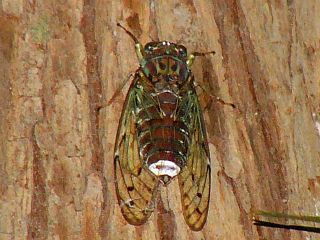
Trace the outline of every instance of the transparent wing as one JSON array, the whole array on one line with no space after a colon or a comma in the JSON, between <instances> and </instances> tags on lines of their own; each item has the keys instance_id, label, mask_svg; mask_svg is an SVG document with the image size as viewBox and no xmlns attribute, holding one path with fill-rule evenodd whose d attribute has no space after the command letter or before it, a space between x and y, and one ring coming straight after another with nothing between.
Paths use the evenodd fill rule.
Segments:
<instances>
[{"instance_id":1,"label":"transparent wing","mask_svg":"<svg viewBox=\"0 0 320 240\"><path fill-rule=\"evenodd\" d=\"M181 194L181 200L184 217L186 222L192 230L197 231L201 230L206 222L210 197L211 173L209 152L205 126L201 109L195 90L188 96L187 104L187 108L190 109L190 118L191 140L188 151L187 160L187 164L178 177Z\"/></svg>"},{"instance_id":2,"label":"transparent wing","mask_svg":"<svg viewBox=\"0 0 320 240\"><path fill-rule=\"evenodd\" d=\"M138 107L142 107L143 103L137 99L139 89L135 87L136 79L130 88L123 110L119 125L115 149L114 165L115 183L117 196L122 213L125 219L132 225L140 225L146 222L150 216L154 208L154 200L156 196L158 187L158 180L144 167L139 154L139 148L137 138L135 116L134 110Z\"/></svg>"}]
</instances>

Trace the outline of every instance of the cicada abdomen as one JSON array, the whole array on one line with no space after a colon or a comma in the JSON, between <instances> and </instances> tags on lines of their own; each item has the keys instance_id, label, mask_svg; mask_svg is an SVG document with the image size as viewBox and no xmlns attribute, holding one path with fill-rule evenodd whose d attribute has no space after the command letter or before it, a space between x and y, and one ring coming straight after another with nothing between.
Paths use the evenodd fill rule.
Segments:
<instances>
[{"instance_id":1,"label":"cicada abdomen","mask_svg":"<svg viewBox=\"0 0 320 240\"><path fill-rule=\"evenodd\" d=\"M210 194L210 160L205 127L201 109L195 89L193 75L190 69L194 58L198 53L188 55L185 46L165 41L148 43L143 47L131 33L118 24L132 37L135 42L136 51L141 67L136 71L134 79L130 87L122 113L115 145L114 169L117 195L123 216L130 224L139 225L145 223L153 211L155 199L160 186L165 186L177 177L179 182L182 206L185 221L191 229L197 231L202 229L207 217Z\"/></svg>"}]
</instances>

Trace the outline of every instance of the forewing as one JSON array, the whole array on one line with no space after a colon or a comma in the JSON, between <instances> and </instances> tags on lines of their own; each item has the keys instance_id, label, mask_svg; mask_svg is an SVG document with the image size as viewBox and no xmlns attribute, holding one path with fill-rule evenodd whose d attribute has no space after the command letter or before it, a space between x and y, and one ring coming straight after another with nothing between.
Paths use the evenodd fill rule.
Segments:
<instances>
[{"instance_id":1,"label":"forewing","mask_svg":"<svg viewBox=\"0 0 320 240\"><path fill-rule=\"evenodd\" d=\"M210 163L210 159L205 127L201 108L195 90L188 96L187 104L187 108L191 110L189 111L190 117L191 141L189 146L186 165L183 169L179 176L179 183L181 194L182 206L184 217L186 222L192 230L197 231L202 229L206 221L210 197L211 172Z\"/></svg>"},{"instance_id":2,"label":"forewing","mask_svg":"<svg viewBox=\"0 0 320 240\"><path fill-rule=\"evenodd\" d=\"M115 148L114 166L116 193L123 216L130 224L139 225L145 223L152 213L154 206L154 200L156 196L158 185L157 179L144 167L139 154L139 148L137 138L137 134L135 118L135 108L144 106L138 98L142 90L136 87L137 76L129 90L119 125Z\"/></svg>"}]
</instances>

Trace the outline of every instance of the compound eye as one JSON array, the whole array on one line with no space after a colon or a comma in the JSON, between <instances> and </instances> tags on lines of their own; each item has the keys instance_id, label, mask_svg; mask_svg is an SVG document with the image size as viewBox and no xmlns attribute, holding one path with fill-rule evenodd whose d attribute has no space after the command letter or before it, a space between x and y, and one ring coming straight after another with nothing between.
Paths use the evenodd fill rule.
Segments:
<instances>
[{"instance_id":1,"label":"compound eye","mask_svg":"<svg viewBox=\"0 0 320 240\"><path fill-rule=\"evenodd\" d=\"M187 51L185 47L183 46L179 46L178 50L180 55L184 57L188 56L187 55Z\"/></svg>"},{"instance_id":2,"label":"compound eye","mask_svg":"<svg viewBox=\"0 0 320 240\"><path fill-rule=\"evenodd\" d=\"M147 53L151 53L153 49L153 47L149 46L147 46L145 50Z\"/></svg>"},{"instance_id":3,"label":"compound eye","mask_svg":"<svg viewBox=\"0 0 320 240\"><path fill-rule=\"evenodd\" d=\"M146 51L144 52L151 53L154 49L154 48L151 44L147 44L144 49Z\"/></svg>"}]
</instances>

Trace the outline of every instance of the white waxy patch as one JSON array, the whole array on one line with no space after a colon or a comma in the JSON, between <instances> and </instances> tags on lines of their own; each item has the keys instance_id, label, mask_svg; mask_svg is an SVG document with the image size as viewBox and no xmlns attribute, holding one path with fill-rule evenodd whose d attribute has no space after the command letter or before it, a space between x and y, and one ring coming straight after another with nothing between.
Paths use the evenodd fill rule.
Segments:
<instances>
[{"instance_id":1,"label":"white waxy patch","mask_svg":"<svg viewBox=\"0 0 320 240\"><path fill-rule=\"evenodd\" d=\"M154 163L149 166L149 170L157 176L160 176L167 175L171 177L174 177L178 175L180 171L181 170L179 166L172 162L167 160L160 160L155 163Z\"/></svg>"}]
</instances>

